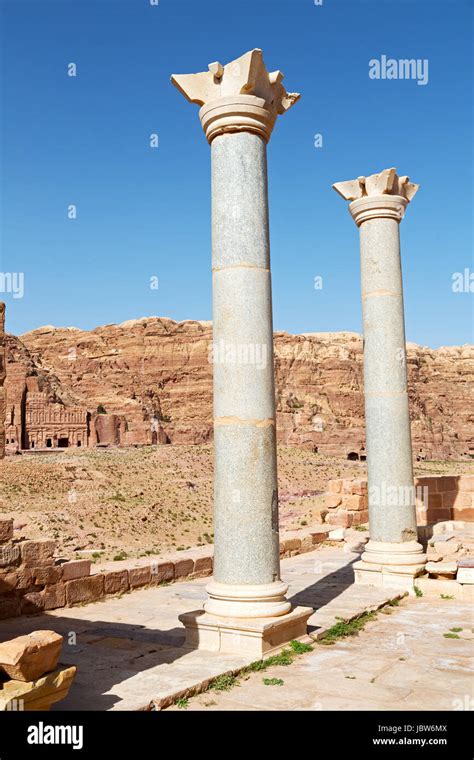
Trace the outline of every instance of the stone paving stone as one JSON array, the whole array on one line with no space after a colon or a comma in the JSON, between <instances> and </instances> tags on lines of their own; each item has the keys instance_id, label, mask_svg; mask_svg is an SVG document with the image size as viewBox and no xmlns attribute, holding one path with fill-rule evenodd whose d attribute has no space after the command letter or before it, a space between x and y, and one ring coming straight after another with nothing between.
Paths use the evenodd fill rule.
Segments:
<instances>
[{"instance_id":1,"label":"stone paving stone","mask_svg":"<svg viewBox=\"0 0 474 760\"><path fill-rule=\"evenodd\" d=\"M149 587L79 607L65 608L43 614L0 621L0 641L40 628L55 630L65 637L61 660L78 666L77 676L69 695L57 708L63 710L132 710L147 709L154 699L158 707L168 696L183 693L220 674L243 667L250 660L236 655L226 655L182 648L184 630L177 615L199 608L206 597L207 577L166 586ZM346 686L357 682L345 676L355 675L361 684L380 677L386 660L400 656L393 643L402 624L409 647L423 647L426 637L423 627L440 617L437 610L440 604L444 618L438 623L444 631L455 625L466 605L458 602L419 599L420 617L413 622L403 607L395 608L392 615L381 615L376 623L370 623L363 635L356 639L329 647L315 645L314 652L299 658L288 668L278 668L296 689L300 675L300 695L273 694L278 687L263 687L265 691L258 690L248 704L232 690L225 698L238 709L270 709L267 704L300 705L289 709L331 709L340 702L354 709L368 709L378 701L381 709L388 709L391 693L395 702L406 690L404 684L394 687L381 684L370 695ZM320 547L313 552L282 560L282 575L290 584L289 596L294 603L302 597L317 610L310 619L311 626L333 625L340 616L360 614L366 609L377 607L395 595L393 591L352 585L354 557L337 547ZM464 664L466 654L453 648L454 643L469 647L469 642L445 639L440 635L441 646L435 657L447 663L440 673L445 680L450 667L459 668L459 657ZM353 656L353 649L367 635L371 647L362 655ZM333 680L342 691L338 698L327 681ZM76 645L68 644L70 633L75 633ZM246 681L238 690L242 695L248 685ZM205 697L200 696L190 700L190 705ZM324 706L315 707L322 699L325 695ZM268 703L261 701L260 692ZM260 704L252 703L258 697Z\"/></svg>"}]
</instances>

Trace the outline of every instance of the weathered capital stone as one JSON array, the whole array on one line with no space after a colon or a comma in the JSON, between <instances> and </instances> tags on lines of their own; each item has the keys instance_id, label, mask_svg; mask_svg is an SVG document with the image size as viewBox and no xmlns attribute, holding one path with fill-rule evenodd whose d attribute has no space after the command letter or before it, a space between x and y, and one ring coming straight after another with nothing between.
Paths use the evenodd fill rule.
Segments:
<instances>
[{"instance_id":1,"label":"weathered capital stone","mask_svg":"<svg viewBox=\"0 0 474 760\"><path fill-rule=\"evenodd\" d=\"M301 96L297 93L288 93L281 83L284 77L282 71L268 72L260 49L254 49L224 66L218 62L209 64L209 71L195 74L172 75L171 81L188 100L201 106L199 113L202 127L210 144L217 135L224 133L245 131L259 134L268 142L278 114L284 114Z\"/></svg>"},{"instance_id":2,"label":"weathered capital stone","mask_svg":"<svg viewBox=\"0 0 474 760\"><path fill-rule=\"evenodd\" d=\"M379 173L367 177L361 176L354 180L335 183L332 187L346 200L353 201L349 206L349 210L358 227L366 220L379 217L393 218L400 222L404 215L407 206L419 189L419 185L411 182L408 176L398 176L395 168L388 168Z\"/></svg>"}]
</instances>

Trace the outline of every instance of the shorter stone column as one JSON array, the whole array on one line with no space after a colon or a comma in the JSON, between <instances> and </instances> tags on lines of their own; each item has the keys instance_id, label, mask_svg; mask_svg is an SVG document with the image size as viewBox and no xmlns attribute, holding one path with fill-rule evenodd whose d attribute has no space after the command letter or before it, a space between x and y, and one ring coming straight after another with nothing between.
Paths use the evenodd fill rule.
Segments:
<instances>
[{"instance_id":1,"label":"shorter stone column","mask_svg":"<svg viewBox=\"0 0 474 760\"><path fill-rule=\"evenodd\" d=\"M364 334L364 383L370 539L360 562L354 565L356 582L413 589L415 577L423 571L426 558L417 539L416 513L407 378L403 294L399 236L399 225L408 204L419 187L409 182L409 177L399 177L393 167L375 175L335 184L334 188L344 199L352 201L348 209L360 230L361 282Z\"/></svg>"}]
</instances>

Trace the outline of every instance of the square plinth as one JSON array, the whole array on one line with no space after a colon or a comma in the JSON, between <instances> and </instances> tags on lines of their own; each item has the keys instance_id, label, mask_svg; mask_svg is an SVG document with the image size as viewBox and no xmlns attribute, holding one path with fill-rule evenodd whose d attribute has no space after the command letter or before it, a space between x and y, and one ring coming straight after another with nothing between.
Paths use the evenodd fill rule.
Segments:
<instances>
[{"instance_id":1,"label":"square plinth","mask_svg":"<svg viewBox=\"0 0 474 760\"><path fill-rule=\"evenodd\" d=\"M302 640L307 638L307 621L313 612L313 608L303 607L296 607L286 614L278 617L264 618L225 618L209 614L202 610L198 610L180 615L179 619L184 625L186 629L186 638L184 646L195 649L233 653L249 654L256 657L261 657L281 648L293 640Z\"/></svg>"},{"instance_id":2,"label":"square plinth","mask_svg":"<svg viewBox=\"0 0 474 760\"><path fill-rule=\"evenodd\" d=\"M362 560L353 564L355 576L355 583L359 585L369 585L387 588L392 588L396 590L407 591L412 594L415 594L416 578L424 573L424 564L407 566L386 565L382 565L367 563Z\"/></svg>"}]
</instances>

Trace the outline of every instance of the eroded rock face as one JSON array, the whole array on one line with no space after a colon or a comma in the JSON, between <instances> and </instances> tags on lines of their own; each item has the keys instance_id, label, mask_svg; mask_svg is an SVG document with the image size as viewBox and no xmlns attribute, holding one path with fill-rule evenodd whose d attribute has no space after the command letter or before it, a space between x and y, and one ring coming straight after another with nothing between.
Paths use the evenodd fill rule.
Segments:
<instances>
[{"instance_id":1,"label":"eroded rock face","mask_svg":"<svg viewBox=\"0 0 474 760\"><path fill-rule=\"evenodd\" d=\"M84 331L74 328L43 327L16 338L7 339L7 423L19 424L27 376L36 373L52 398L67 407L84 408L90 415L90 430L87 445L105 444L202 443L212 439L212 364L209 360L212 341L212 323L194 321L176 322L167 318L150 317ZM275 333L275 354L278 437L281 443L314 448L320 452L354 458L365 458L362 360L362 337L354 333L330 333L295 335ZM470 413L469 392L474 376L474 346L432 349L408 343L408 370L414 456L421 459L458 457L474 453L474 415Z\"/></svg>"}]
</instances>

